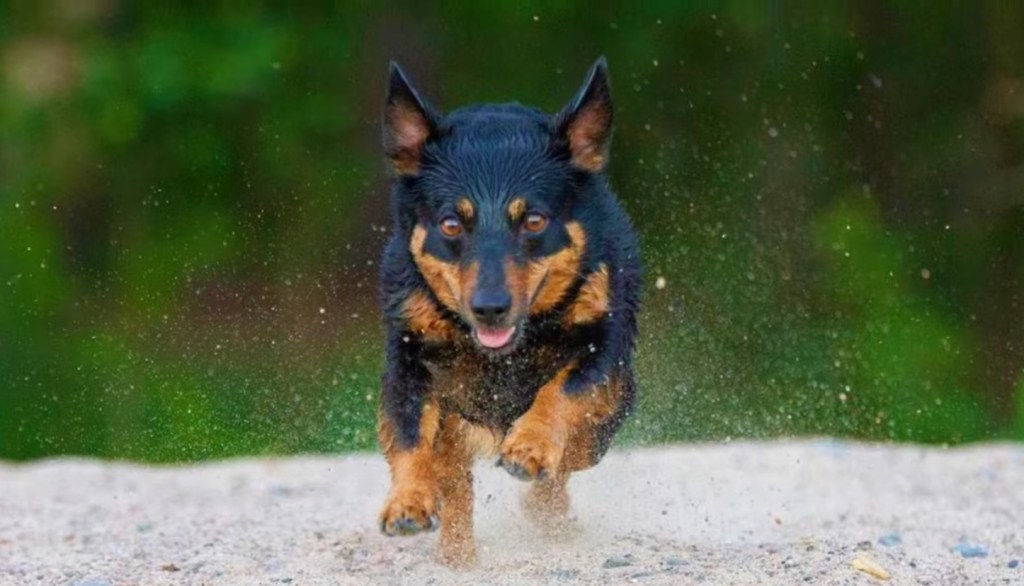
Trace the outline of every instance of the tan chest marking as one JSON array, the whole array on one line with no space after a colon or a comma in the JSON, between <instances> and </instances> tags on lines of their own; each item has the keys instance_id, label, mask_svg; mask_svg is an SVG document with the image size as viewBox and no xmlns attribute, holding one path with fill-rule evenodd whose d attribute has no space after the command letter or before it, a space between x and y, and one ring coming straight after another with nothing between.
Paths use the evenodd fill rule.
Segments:
<instances>
[{"instance_id":1,"label":"tan chest marking","mask_svg":"<svg viewBox=\"0 0 1024 586\"><path fill-rule=\"evenodd\" d=\"M465 444L469 453L473 456L490 457L496 456L503 437L502 435L489 428L482 426L473 424L463 420L461 422L461 430L465 439Z\"/></svg>"}]
</instances>

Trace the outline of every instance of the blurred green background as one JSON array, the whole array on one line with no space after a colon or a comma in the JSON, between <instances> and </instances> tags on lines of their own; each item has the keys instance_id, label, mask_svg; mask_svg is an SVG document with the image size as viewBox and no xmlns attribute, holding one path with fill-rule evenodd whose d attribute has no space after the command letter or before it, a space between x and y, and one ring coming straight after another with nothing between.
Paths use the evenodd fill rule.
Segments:
<instances>
[{"instance_id":1,"label":"blurred green background","mask_svg":"<svg viewBox=\"0 0 1024 586\"><path fill-rule=\"evenodd\" d=\"M596 55L609 56L618 113L611 178L640 232L648 275L638 354L641 406L621 437L624 444L812 434L936 443L1024 437L1024 8L1012 2L954 9L933 3L860 2L784 8L760 1L716 6L675 2L356 3L311 9L277 3L224 2L200 9L113 0L0 1L0 458L25 459L64 453L168 462L245 454L371 449L383 333L376 307L376 260L384 238L387 187L378 126L388 59L397 58L439 108L513 99L554 111L568 100Z\"/></svg>"}]
</instances>

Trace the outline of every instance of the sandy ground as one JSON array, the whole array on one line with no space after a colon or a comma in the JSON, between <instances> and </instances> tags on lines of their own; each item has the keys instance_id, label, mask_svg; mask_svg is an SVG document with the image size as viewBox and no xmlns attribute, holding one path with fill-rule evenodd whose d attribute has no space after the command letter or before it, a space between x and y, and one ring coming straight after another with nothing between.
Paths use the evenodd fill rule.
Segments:
<instances>
[{"instance_id":1,"label":"sandy ground","mask_svg":"<svg viewBox=\"0 0 1024 586\"><path fill-rule=\"evenodd\" d=\"M0 584L67 584L78 586L181 584L787 584L879 584L883 581L851 566L856 557L867 558L891 574L888 584L1024 584L1024 446L988 445L946 449L849 444L823 440L664 447L612 452L600 466L572 478L574 530L558 541L543 537L520 516L517 502L524 485L484 462L478 466L476 519L480 559L479 569L458 573L437 566L431 557L437 535L389 539L377 534L375 518L386 491L387 472L381 457L370 455L232 461L173 468L65 459L22 465L0 465Z\"/></svg>"}]
</instances>

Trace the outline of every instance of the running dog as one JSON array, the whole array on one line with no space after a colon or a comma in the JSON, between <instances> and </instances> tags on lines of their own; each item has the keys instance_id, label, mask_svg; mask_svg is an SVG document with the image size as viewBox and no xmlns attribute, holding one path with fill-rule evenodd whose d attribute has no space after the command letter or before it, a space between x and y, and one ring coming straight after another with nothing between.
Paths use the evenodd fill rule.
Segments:
<instances>
[{"instance_id":1,"label":"running dog","mask_svg":"<svg viewBox=\"0 0 1024 586\"><path fill-rule=\"evenodd\" d=\"M607 64L602 57L593 65L577 95L555 116L518 104L476 105L442 115L422 98L399 67L392 63L383 119L383 143L393 176L390 204L391 233L381 263L380 292L387 327L386 360L379 411L378 438L391 469L391 489L379 517L380 527L386 535L408 535L440 528L439 560L455 567L474 563L472 464L476 455L490 456L513 476L532 483L524 501L527 517L557 525L568 513L567 481L572 472L591 467L601 459L634 403L633 353L641 276L636 237L626 214L608 185L606 175L613 116Z\"/></svg>"}]
</instances>

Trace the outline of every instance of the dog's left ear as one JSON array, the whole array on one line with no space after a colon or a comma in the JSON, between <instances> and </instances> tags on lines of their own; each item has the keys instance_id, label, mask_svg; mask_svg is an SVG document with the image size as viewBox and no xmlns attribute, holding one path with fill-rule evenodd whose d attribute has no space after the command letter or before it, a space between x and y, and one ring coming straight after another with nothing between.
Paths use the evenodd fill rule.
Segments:
<instances>
[{"instance_id":1,"label":"dog's left ear","mask_svg":"<svg viewBox=\"0 0 1024 586\"><path fill-rule=\"evenodd\" d=\"M395 62L391 62L388 89L383 118L383 140L385 153L389 158L397 175L413 175L419 172L424 144L436 134L438 116L418 94L402 70Z\"/></svg>"},{"instance_id":2,"label":"dog's left ear","mask_svg":"<svg viewBox=\"0 0 1024 586\"><path fill-rule=\"evenodd\" d=\"M577 168L594 173L602 171L606 166L608 159L613 118L613 111L609 83L607 60L602 56L592 66L583 85L572 100L555 119L554 128L556 145L560 148L568 149L571 163Z\"/></svg>"}]
</instances>

